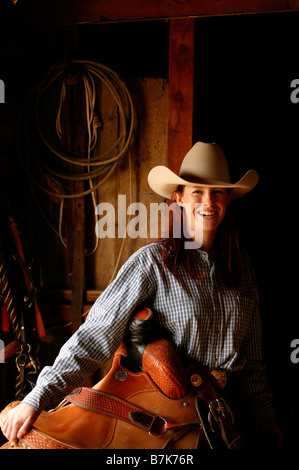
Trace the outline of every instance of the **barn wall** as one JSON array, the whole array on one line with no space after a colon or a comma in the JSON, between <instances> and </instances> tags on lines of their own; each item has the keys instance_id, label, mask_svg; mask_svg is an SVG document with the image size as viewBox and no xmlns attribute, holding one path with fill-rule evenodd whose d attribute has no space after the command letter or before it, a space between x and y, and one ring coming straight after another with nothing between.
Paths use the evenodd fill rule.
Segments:
<instances>
[{"instance_id":1,"label":"barn wall","mask_svg":"<svg viewBox=\"0 0 299 470\"><path fill-rule=\"evenodd\" d=\"M118 194L125 197L126 208L132 203L143 203L148 215L151 203L162 202L162 198L154 195L147 184L147 173L154 165L167 164L168 116L168 24L157 22L154 36L150 35L151 27L147 22L142 25L106 25L63 28L32 28L23 24L16 34L9 33L7 47L1 50L3 68L1 77L7 85L5 106L0 107L0 166L2 201L2 219L5 220L8 200L17 224L26 259L35 258L40 266L43 283L38 289L37 298L47 335L41 339L40 359L43 365L53 361L61 346L76 327L72 313L74 285L72 270L74 258L72 243L75 237L76 227L70 224L70 204L67 200L61 212L61 199L48 195L34 185L32 178L36 178L37 161L49 154L51 158L46 161L52 164L51 155L37 134L35 118L32 114L39 90L46 84L49 72L67 59L71 61L79 59L97 62L114 71L127 88L134 104L135 120L134 134L129 151L125 153L111 175L96 191L94 205L90 196L84 198L84 244L87 254L84 258L84 275L82 279L82 305L75 305L79 310L79 321L84 321L85 315L96 298L107 286L125 260L140 247L151 241L149 229L145 230L145 238L118 238L116 218L116 238L97 239L95 235L95 204L110 203L117 213ZM98 143L92 155L103 155L114 144L120 133L121 122L115 99L105 85L98 79L95 83L96 101L95 109L101 123L98 134ZM40 116L45 135L51 144L57 144L55 121L59 107L61 83L54 84L43 96ZM58 235L60 217L65 246ZM144 54L139 57L139 48L135 49L137 37ZM127 223L136 217L127 215ZM65 232L66 226L71 227L71 231ZM28 144L28 135L33 137ZM88 254L96 247L95 253ZM143 228L137 225L136 230Z\"/></svg>"}]
</instances>

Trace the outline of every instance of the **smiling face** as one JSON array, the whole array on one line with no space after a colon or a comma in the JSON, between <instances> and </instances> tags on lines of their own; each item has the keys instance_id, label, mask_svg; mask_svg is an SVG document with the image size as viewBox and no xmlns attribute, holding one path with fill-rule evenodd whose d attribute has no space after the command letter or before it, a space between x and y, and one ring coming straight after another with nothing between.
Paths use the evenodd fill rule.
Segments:
<instances>
[{"instance_id":1,"label":"smiling face","mask_svg":"<svg viewBox=\"0 0 299 470\"><path fill-rule=\"evenodd\" d=\"M183 187L183 191L176 191L175 196L176 202L182 207L187 207L188 205L189 210L186 210L187 223L191 233L195 233L198 230L202 230L203 238L202 249L207 249L208 252L214 240L218 226L222 221L225 215L227 206L231 200L231 195L227 189L218 187L214 188L200 186L194 186L188 185Z\"/></svg>"}]
</instances>

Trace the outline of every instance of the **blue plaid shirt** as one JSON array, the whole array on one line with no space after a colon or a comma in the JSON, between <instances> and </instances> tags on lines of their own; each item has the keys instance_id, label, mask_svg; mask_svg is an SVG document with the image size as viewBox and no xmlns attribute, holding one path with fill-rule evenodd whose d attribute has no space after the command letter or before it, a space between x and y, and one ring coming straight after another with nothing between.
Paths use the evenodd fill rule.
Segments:
<instances>
[{"instance_id":1,"label":"blue plaid shirt","mask_svg":"<svg viewBox=\"0 0 299 470\"><path fill-rule=\"evenodd\" d=\"M261 344L262 329L255 278L250 262L243 271L240 287L231 289L226 289L220 279L212 254L197 250L198 272L204 276L199 280L190 276L182 266L174 276L163 264L161 244L156 242L145 246L132 255L119 271L115 279L100 296L91 309L84 323L62 348L53 365L45 367L40 374L35 388L22 400L40 411L63 397L83 382L86 377L91 374L113 355L121 342L130 316L138 308L144 306L151 308L159 322L170 331L178 350L202 363L210 369L221 368L228 372L243 371L245 392L252 403L258 419L272 419L275 415L262 363Z\"/></svg>"}]
</instances>

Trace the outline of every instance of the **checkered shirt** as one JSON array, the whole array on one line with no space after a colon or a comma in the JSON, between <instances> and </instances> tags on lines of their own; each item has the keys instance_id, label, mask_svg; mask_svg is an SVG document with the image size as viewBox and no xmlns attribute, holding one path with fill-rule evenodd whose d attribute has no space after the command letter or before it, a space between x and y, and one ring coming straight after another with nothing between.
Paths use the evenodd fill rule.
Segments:
<instances>
[{"instance_id":1,"label":"checkered shirt","mask_svg":"<svg viewBox=\"0 0 299 470\"><path fill-rule=\"evenodd\" d=\"M162 245L157 241L140 249L129 258L119 271L115 279L99 297L91 309L85 322L66 343L62 348L53 365L45 367L40 374L35 388L22 400L36 409L41 410L63 397L78 386L113 354L121 343L130 316L138 307L148 307L152 309L159 323L170 330L177 349L186 355L202 363L210 369L221 368L229 372L243 371L245 393L252 404L258 419L262 420L274 418L275 413L262 362L261 344L262 330L255 277L249 260L243 271L240 286L232 289L226 288L221 281L213 255L196 249L198 273L203 275L200 280L190 276L181 266L175 276L162 264Z\"/></svg>"}]
</instances>

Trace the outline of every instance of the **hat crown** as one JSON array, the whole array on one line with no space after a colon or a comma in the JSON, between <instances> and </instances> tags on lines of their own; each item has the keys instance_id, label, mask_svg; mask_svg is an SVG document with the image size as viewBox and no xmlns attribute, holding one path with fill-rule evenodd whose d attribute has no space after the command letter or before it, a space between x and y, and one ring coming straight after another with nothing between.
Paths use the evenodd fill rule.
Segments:
<instances>
[{"instance_id":1,"label":"hat crown","mask_svg":"<svg viewBox=\"0 0 299 470\"><path fill-rule=\"evenodd\" d=\"M230 184L231 183L227 161L225 155L216 143L211 143L197 142L189 151L182 162L179 174L181 178L196 182L200 180L210 181L212 182L217 181Z\"/></svg>"}]
</instances>

